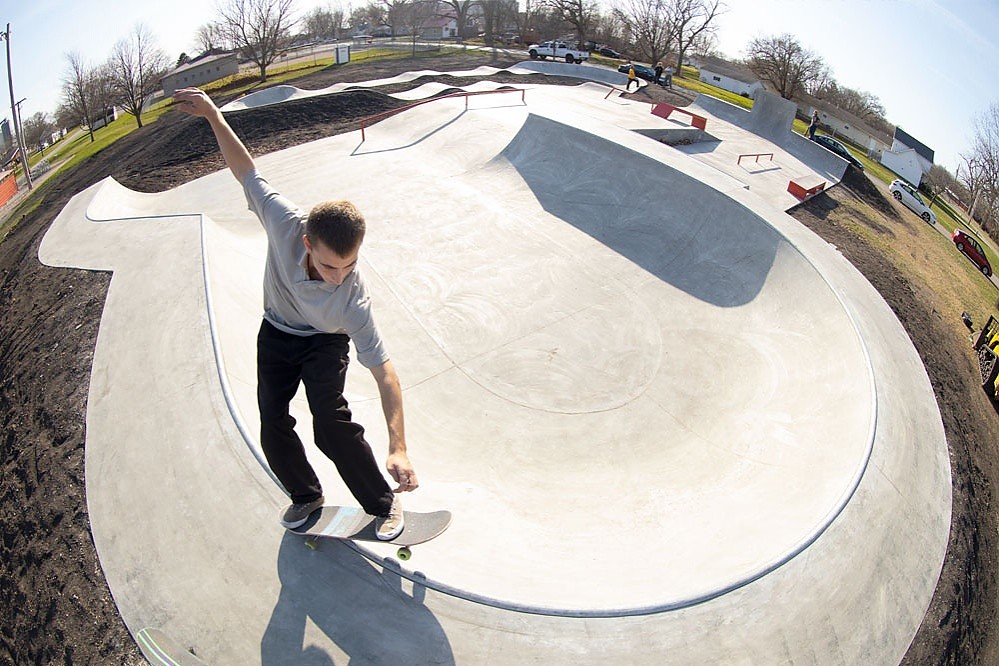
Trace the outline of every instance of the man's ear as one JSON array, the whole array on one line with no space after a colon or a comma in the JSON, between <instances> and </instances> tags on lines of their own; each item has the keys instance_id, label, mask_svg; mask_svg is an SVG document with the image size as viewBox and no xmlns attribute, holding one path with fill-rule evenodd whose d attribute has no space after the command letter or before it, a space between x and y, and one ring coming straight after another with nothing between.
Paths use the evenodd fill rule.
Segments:
<instances>
[{"instance_id":1,"label":"man's ear","mask_svg":"<svg viewBox=\"0 0 999 666\"><path fill-rule=\"evenodd\" d=\"M307 234L302 236L303 242L306 249L308 253L312 254L312 246L310 242Z\"/></svg>"}]
</instances>

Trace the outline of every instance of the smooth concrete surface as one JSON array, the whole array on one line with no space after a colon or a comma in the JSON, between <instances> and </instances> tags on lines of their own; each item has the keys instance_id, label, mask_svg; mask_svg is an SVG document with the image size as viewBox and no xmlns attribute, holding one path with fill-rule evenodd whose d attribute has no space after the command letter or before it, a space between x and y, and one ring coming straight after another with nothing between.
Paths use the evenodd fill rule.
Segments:
<instances>
[{"instance_id":1,"label":"smooth concrete surface","mask_svg":"<svg viewBox=\"0 0 999 666\"><path fill-rule=\"evenodd\" d=\"M939 413L919 358L888 306L842 256L754 191L707 165L631 130L649 114L589 83L572 89L531 87L525 105L498 95L426 104L369 128L365 142L354 132L261 157L257 165L280 190L305 208L326 197L349 197L365 211L370 229L361 260L405 392L408 438L423 487L405 500L408 510L447 508L456 514L452 528L400 567L389 548L326 543L314 553L275 522L284 497L254 456L253 337L259 324L263 236L227 170L157 195L134 194L108 179L75 197L52 225L39 253L45 263L115 270L98 339L88 412L87 491L94 538L113 595L130 630L159 626L211 663L898 663L926 610L942 563L950 519L949 462ZM372 379L357 365L347 395L379 458L387 441ZM330 464L314 458L330 499L349 501ZM310 433L308 411L300 398L293 407L304 438Z\"/></svg>"}]
</instances>

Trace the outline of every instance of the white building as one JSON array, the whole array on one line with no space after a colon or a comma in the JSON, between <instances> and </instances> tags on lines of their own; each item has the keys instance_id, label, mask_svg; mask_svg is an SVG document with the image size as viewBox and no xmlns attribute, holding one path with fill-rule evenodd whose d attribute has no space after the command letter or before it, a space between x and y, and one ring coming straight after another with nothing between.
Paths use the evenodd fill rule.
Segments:
<instances>
[{"instance_id":1,"label":"white building","mask_svg":"<svg viewBox=\"0 0 999 666\"><path fill-rule=\"evenodd\" d=\"M449 39L457 37L457 21L455 17L451 16L439 16L430 18L423 22L420 32L421 36L426 39Z\"/></svg>"},{"instance_id":2,"label":"white building","mask_svg":"<svg viewBox=\"0 0 999 666\"><path fill-rule=\"evenodd\" d=\"M698 60L698 64L701 82L713 85L742 96L755 99L756 93L765 88L763 83L749 70L743 66L713 57L706 57Z\"/></svg>"},{"instance_id":3,"label":"white building","mask_svg":"<svg viewBox=\"0 0 999 666\"><path fill-rule=\"evenodd\" d=\"M885 166L913 185L918 187L924 175L929 172L933 164L934 156L934 151L904 131L900 128L896 128L891 149L883 152L879 161Z\"/></svg>"},{"instance_id":4,"label":"white building","mask_svg":"<svg viewBox=\"0 0 999 666\"><path fill-rule=\"evenodd\" d=\"M173 70L161 79L165 96L171 96L179 89L190 87L199 87L226 77L235 75L238 71L238 62L234 53L203 56L189 62Z\"/></svg>"}]
</instances>

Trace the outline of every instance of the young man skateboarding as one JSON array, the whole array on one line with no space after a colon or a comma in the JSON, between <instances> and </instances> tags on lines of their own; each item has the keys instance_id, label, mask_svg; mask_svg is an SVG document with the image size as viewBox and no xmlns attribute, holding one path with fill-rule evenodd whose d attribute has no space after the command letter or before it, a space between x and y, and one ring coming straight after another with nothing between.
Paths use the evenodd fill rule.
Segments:
<instances>
[{"instance_id":1,"label":"young man skateboarding","mask_svg":"<svg viewBox=\"0 0 999 666\"><path fill-rule=\"evenodd\" d=\"M376 516L377 537L387 541L403 531L403 512L397 493L417 489L418 482L406 451L401 385L373 320L368 293L357 265L366 225L361 214L349 201L320 202L307 215L275 191L256 170L252 157L210 98L198 88L181 89L173 96L179 110L208 120L229 169L242 185L250 208L261 221L269 241L264 282L264 317L257 340L258 398L261 421L261 444L269 466L288 491L292 502L280 520L287 529L305 524L311 513L323 505L322 489L294 427L288 406L303 381L314 420L315 443L334 463L350 491L367 513ZM380 471L360 425L353 422L343 392L348 362L348 341L353 340L359 362L373 372L379 391L389 433L389 452L386 468L399 487L392 490Z\"/></svg>"}]
</instances>

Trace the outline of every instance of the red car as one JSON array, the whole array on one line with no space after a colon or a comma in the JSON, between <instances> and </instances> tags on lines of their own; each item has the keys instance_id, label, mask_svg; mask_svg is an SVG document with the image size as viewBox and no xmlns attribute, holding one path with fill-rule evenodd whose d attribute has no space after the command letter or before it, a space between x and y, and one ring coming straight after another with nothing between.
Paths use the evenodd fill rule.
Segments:
<instances>
[{"instance_id":1,"label":"red car","mask_svg":"<svg viewBox=\"0 0 999 666\"><path fill-rule=\"evenodd\" d=\"M952 235L952 239L958 250L965 254L978 268L986 277L991 276L992 270L983 247L976 239L966 232L960 229L956 229Z\"/></svg>"}]
</instances>

